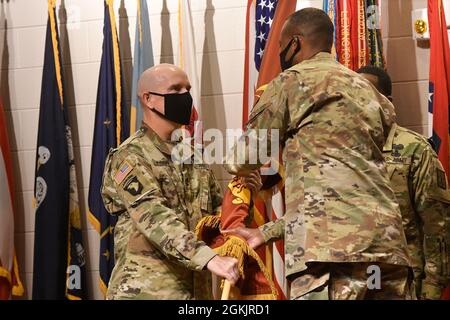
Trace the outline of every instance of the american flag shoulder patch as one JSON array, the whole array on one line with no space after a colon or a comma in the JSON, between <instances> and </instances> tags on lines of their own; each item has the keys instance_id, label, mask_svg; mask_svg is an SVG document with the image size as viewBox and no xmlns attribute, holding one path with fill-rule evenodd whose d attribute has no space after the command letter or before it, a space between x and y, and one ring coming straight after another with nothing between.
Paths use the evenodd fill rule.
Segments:
<instances>
[{"instance_id":1,"label":"american flag shoulder patch","mask_svg":"<svg viewBox=\"0 0 450 320\"><path fill-rule=\"evenodd\" d=\"M118 184L122 183L123 181L133 169L133 167L130 163L125 160L119 167L119 168L114 177L115 182Z\"/></svg>"}]
</instances>

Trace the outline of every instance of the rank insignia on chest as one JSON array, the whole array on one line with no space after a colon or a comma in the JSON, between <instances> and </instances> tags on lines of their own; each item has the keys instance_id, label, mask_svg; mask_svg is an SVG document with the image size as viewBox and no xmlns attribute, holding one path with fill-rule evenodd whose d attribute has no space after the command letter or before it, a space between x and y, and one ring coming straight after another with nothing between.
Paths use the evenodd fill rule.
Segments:
<instances>
[{"instance_id":1,"label":"rank insignia on chest","mask_svg":"<svg viewBox=\"0 0 450 320\"><path fill-rule=\"evenodd\" d=\"M194 165L193 165L195 169L209 169L209 165L208 164L194 163Z\"/></svg>"},{"instance_id":2,"label":"rank insignia on chest","mask_svg":"<svg viewBox=\"0 0 450 320\"><path fill-rule=\"evenodd\" d=\"M127 192L133 196L136 196L141 194L143 189L143 186L142 185L136 176L133 176L125 183L124 188Z\"/></svg>"}]
</instances>

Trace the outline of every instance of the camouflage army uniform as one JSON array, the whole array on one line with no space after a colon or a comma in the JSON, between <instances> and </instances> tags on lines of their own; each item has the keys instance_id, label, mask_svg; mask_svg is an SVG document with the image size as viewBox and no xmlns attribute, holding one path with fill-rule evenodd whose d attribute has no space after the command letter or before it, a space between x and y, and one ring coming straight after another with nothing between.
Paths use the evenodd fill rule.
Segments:
<instances>
[{"instance_id":1,"label":"camouflage army uniform","mask_svg":"<svg viewBox=\"0 0 450 320\"><path fill-rule=\"evenodd\" d=\"M387 164L389 176L399 204L403 219L403 223L414 273L416 293L419 298L439 299L443 290L449 283L449 240L447 220L450 213L450 192L443 168L432 148L424 137L410 130L394 125L384 148L384 154Z\"/></svg>"},{"instance_id":2,"label":"camouflage army uniform","mask_svg":"<svg viewBox=\"0 0 450 320\"><path fill-rule=\"evenodd\" d=\"M368 82L359 75L339 64L330 53L319 53L314 57L295 66L282 73L270 83L253 110L246 129L269 129L269 137L274 133L270 130L278 129L286 173L285 191L286 213L284 217L275 222L270 222L261 228L266 241L284 237L286 277L291 278L307 271L315 262L338 263L365 263L372 262L396 265L407 271L409 261L399 208L389 182L382 150L395 117L393 105ZM252 164L238 164L236 146L233 153L228 154L226 169L233 174L245 174L260 167L262 163ZM307 293L324 284L327 280L326 274L309 283L300 281L302 287L295 290L297 296L291 296L291 300ZM249 159L254 151L248 142L244 155ZM248 130L241 139L246 139L250 134ZM263 140L263 135L257 135L259 140Z\"/></svg>"},{"instance_id":3,"label":"camouflage army uniform","mask_svg":"<svg viewBox=\"0 0 450 320\"><path fill-rule=\"evenodd\" d=\"M203 299L211 298L210 274L206 271L200 272L216 254L203 242L196 239L194 231L199 220L204 216L219 211L222 200L220 188L209 168L205 165L174 163L171 157L172 144L161 140L155 132L144 125L140 130L126 141L117 149L111 151L106 161L102 193L107 212L119 216L114 235L115 247L115 264L109 284L107 295L107 299Z\"/></svg>"}]
</instances>

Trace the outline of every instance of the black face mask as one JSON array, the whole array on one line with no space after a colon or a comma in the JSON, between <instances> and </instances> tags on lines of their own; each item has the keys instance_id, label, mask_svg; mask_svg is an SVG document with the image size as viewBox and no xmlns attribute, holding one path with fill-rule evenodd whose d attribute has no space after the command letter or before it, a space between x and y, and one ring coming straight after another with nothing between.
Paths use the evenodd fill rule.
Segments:
<instances>
[{"instance_id":1,"label":"black face mask","mask_svg":"<svg viewBox=\"0 0 450 320\"><path fill-rule=\"evenodd\" d=\"M164 114L153 108L151 110L159 115L164 118L173 122L184 125L189 125L191 117L193 103L193 99L189 91L181 94L161 94L153 92L148 93L158 96L164 97Z\"/></svg>"},{"instance_id":2,"label":"black face mask","mask_svg":"<svg viewBox=\"0 0 450 320\"><path fill-rule=\"evenodd\" d=\"M284 71L292 67L293 65L293 61L296 55L300 52L301 48L300 40L299 42L298 40L298 45L295 51L291 57L287 62L286 59L287 54L291 47L294 40L294 37L289 43L285 49L280 53L280 64L282 71Z\"/></svg>"}]
</instances>

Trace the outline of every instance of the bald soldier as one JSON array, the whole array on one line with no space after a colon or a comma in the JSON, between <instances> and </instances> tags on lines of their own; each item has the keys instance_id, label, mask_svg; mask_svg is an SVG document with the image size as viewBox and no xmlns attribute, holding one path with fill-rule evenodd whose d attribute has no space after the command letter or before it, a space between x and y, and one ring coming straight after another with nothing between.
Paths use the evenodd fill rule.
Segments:
<instances>
[{"instance_id":1,"label":"bald soldier","mask_svg":"<svg viewBox=\"0 0 450 320\"><path fill-rule=\"evenodd\" d=\"M278 130L278 143L282 146L286 174L285 189L286 214L283 218L266 224L258 229L240 228L226 232L246 238L253 248L273 240L285 238L285 273L290 284L290 299L411 299L411 273L400 211L389 183L382 150L394 121L394 109L391 103L359 75L339 64L331 54L334 27L328 15L320 9L306 8L291 15L283 26L280 41L280 56L283 72L270 83L253 110L241 143L247 147L239 152L250 157L257 151L250 148L252 137L258 137L260 144L266 142L260 129L267 129L271 138ZM263 164L238 163L235 152L230 152L226 168L232 174L245 175Z\"/></svg>"},{"instance_id":2,"label":"bald soldier","mask_svg":"<svg viewBox=\"0 0 450 320\"><path fill-rule=\"evenodd\" d=\"M149 69L142 74L138 84L138 94L143 110L143 123L141 129L134 134L116 149L110 152L105 165L102 193L105 206L109 213L118 216L114 237L116 263L112 273L107 292L107 299L211 299L211 284L206 269L217 275L235 283L238 277L237 260L229 257L220 257L202 241L198 241L193 233L198 222L203 216L218 213L223 198L218 184L209 166L173 161L172 152L178 142L171 142L171 135L178 128L189 123L192 106L192 98L189 92L191 87L187 75L180 69L170 64L163 64Z\"/></svg>"},{"instance_id":3,"label":"bald soldier","mask_svg":"<svg viewBox=\"0 0 450 320\"><path fill-rule=\"evenodd\" d=\"M389 176L399 204L403 219L403 224L413 268L416 294L419 299L440 299L442 292L450 283L450 261L448 225L448 220L450 216L450 192L444 170L436 154L424 136L395 124L391 130L383 151L387 164ZM374 66L367 66L356 71L368 80L385 96L392 100L392 84L389 74L382 69Z\"/></svg>"}]
</instances>

